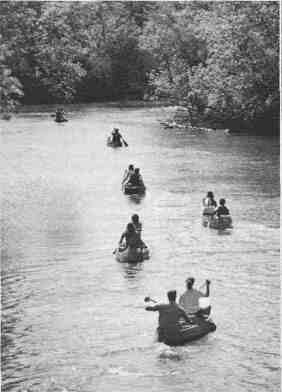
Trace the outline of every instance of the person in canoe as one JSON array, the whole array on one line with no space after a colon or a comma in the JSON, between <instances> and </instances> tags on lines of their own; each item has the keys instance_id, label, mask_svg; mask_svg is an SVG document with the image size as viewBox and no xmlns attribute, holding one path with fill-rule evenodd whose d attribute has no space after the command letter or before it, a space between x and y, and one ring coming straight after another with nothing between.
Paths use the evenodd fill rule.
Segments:
<instances>
[{"instance_id":1,"label":"person in canoe","mask_svg":"<svg viewBox=\"0 0 282 392\"><path fill-rule=\"evenodd\" d=\"M217 205L216 201L215 201L213 192L209 191L206 196L203 200L203 224L204 226L208 226L208 225L213 218L215 214L215 212Z\"/></svg>"},{"instance_id":2,"label":"person in canoe","mask_svg":"<svg viewBox=\"0 0 282 392\"><path fill-rule=\"evenodd\" d=\"M206 293L202 293L202 292L193 288L193 287L195 280L193 277L189 277L186 281L186 286L187 290L182 294L179 300L180 305L185 311L189 316L194 315L198 312L200 311L199 303L199 299L203 297L209 297L210 291L210 281L206 279Z\"/></svg>"},{"instance_id":3,"label":"person in canoe","mask_svg":"<svg viewBox=\"0 0 282 392\"><path fill-rule=\"evenodd\" d=\"M147 248L146 244L145 244L141 238L142 227L142 223L140 222L139 217L137 214L133 214L131 218L131 222L134 226L136 232L140 239L140 241L142 248Z\"/></svg>"},{"instance_id":4,"label":"person in canoe","mask_svg":"<svg viewBox=\"0 0 282 392\"><path fill-rule=\"evenodd\" d=\"M144 310L151 311L159 311L159 321L158 332L159 342L163 342L170 341L176 338L179 334L179 327L178 323L180 319L183 319L189 323L190 323L190 320L183 308L180 307L176 302L176 298L177 294L175 290L171 291L167 291L167 295L169 303L167 304L159 304L152 306L147 306Z\"/></svg>"},{"instance_id":5,"label":"person in canoe","mask_svg":"<svg viewBox=\"0 0 282 392\"><path fill-rule=\"evenodd\" d=\"M139 168L135 168L134 172L130 177L128 183L129 183L133 186L139 186L144 185L144 183L142 177L140 173L140 169Z\"/></svg>"},{"instance_id":6,"label":"person in canoe","mask_svg":"<svg viewBox=\"0 0 282 392\"><path fill-rule=\"evenodd\" d=\"M214 200L214 196L213 192L209 191L206 196L203 200L203 204L204 208L208 207L212 207L216 208L217 207L217 203L215 199Z\"/></svg>"},{"instance_id":7,"label":"person in canoe","mask_svg":"<svg viewBox=\"0 0 282 392\"><path fill-rule=\"evenodd\" d=\"M215 212L216 214L219 218L223 215L230 215L229 209L225 206L226 200L222 198L221 198L219 202L219 205Z\"/></svg>"},{"instance_id":8,"label":"person in canoe","mask_svg":"<svg viewBox=\"0 0 282 392\"><path fill-rule=\"evenodd\" d=\"M129 247L137 249L136 248L143 246L139 235L136 233L134 225L132 223L128 223L126 229L122 234L119 242L120 247L124 241L125 243L125 249Z\"/></svg>"},{"instance_id":9,"label":"person in canoe","mask_svg":"<svg viewBox=\"0 0 282 392\"><path fill-rule=\"evenodd\" d=\"M55 121L58 122L64 122L68 120L65 117L65 113L63 108L57 108L55 114Z\"/></svg>"},{"instance_id":10,"label":"person in canoe","mask_svg":"<svg viewBox=\"0 0 282 392\"><path fill-rule=\"evenodd\" d=\"M136 232L139 236L141 238L142 227L142 223L140 222L139 217L137 214L133 214L131 218L131 222L134 226Z\"/></svg>"},{"instance_id":11,"label":"person in canoe","mask_svg":"<svg viewBox=\"0 0 282 392\"><path fill-rule=\"evenodd\" d=\"M112 143L117 146L122 146L122 142L123 138L121 134L120 133L118 128L114 128L112 132L111 139L111 143Z\"/></svg>"},{"instance_id":12,"label":"person in canoe","mask_svg":"<svg viewBox=\"0 0 282 392\"><path fill-rule=\"evenodd\" d=\"M134 173L134 165L130 164L128 167L128 169L126 169L123 177L122 184L125 184L130 178Z\"/></svg>"}]
</instances>

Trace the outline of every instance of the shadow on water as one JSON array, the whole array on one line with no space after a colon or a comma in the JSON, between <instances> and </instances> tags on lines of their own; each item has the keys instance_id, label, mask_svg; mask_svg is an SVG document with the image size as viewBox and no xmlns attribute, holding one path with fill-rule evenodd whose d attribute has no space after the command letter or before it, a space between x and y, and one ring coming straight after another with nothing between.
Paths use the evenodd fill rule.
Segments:
<instances>
[{"instance_id":1,"label":"shadow on water","mask_svg":"<svg viewBox=\"0 0 282 392\"><path fill-rule=\"evenodd\" d=\"M230 230L222 229L224 230L217 230L217 234L220 236L228 236L232 235L232 231Z\"/></svg>"}]
</instances>

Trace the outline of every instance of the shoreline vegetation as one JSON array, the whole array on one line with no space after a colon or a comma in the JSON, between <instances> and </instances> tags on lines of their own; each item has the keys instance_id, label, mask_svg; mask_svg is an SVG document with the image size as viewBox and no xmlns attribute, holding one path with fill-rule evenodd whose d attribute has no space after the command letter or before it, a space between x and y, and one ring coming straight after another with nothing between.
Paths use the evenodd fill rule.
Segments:
<instances>
[{"instance_id":1,"label":"shoreline vegetation","mask_svg":"<svg viewBox=\"0 0 282 392\"><path fill-rule=\"evenodd\" d=\"M279 133L280 98L279 89L279 1L243 2L177 1L171 2L127 1L71 2L1 1L0 6L0 57L1 115L3 119L9 119L19 105L85 103L139 100L154 105L165 101L178 108L170 119L161 121L166 128L183 127L195 129L224 129L234 131L268 134Z\"/></svg>"}]
</instances>

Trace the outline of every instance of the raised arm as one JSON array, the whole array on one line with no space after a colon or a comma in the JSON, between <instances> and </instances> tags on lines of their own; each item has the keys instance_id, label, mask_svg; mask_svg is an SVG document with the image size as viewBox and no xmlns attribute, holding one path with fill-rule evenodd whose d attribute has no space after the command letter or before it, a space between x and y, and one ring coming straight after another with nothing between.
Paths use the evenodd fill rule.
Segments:
<instances>
[{"instance_id":1,"label":"raised arm","mask_svg":"<svg viewBox=\"0 0 282 392\"><path fill-rule=\"evenodd\" d=\"M208 280L206 280L206 291L205 296L208 297L210 296L210 283L212 283Z\"/></svg>"},{"instance_id":2,"label":"raised arm","mask_svg":"<svg viewBox=\"0 0 282 392\"><path fill-rule=\"evenodd\" d=\"M120 246L121 245L123 240L125 237L125 232L123 232L119 241Z\"/></svg>"},{"instance_id":3,"label":"raised arm","mask_svg":"<svg viewBox=\"0 0 282 392\"><path fill-rule=\"evenodd\" d=\"M149 311L158 311L159 310L159 306L157 305L153 306L148 306L144 309L146 310Z\"/></svg>"}]
</instances>

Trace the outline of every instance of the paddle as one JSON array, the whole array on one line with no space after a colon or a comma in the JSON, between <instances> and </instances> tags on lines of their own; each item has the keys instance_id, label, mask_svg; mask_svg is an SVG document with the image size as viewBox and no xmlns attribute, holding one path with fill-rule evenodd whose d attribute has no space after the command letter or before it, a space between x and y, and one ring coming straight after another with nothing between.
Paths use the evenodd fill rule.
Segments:
<instances>
[{"instance_id":1,"label":"paddle","mask_svg":"<svg viewBox=\"0 0 282 392\"><path fill-rule=\"evenodd\" d=\"M125 147L128 147L128 144L123 137L122 135L121 137Z\"/></svg>"},{"instance_id":2,"label":"paddle","mask_svg":"<svg viewBox=\"0 0 282 392\"><path fill-rule=\"evenodd\" d=\"M150 302L157 303L159 302L153 299L148 296L144 298L144 302Z\"/></svg>"}]
</instances>

